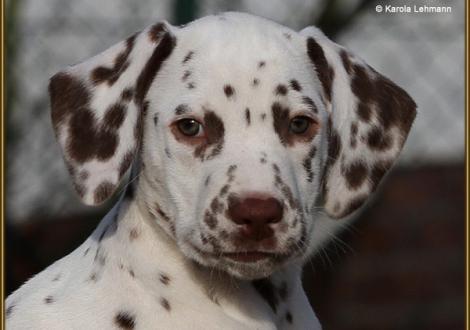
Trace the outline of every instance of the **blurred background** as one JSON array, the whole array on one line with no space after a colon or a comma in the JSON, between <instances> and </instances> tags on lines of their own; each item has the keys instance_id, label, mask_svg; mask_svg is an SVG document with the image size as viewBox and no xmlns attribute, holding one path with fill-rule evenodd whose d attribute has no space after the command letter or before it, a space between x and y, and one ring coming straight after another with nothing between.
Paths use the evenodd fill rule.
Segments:
<instances>
[{"instance_id":1,"label":"blurred background","mask_svg":"<svg viewBox=\"0 0 470 330\"><path fill-rule=\"evenodd\" d=\"M266 17L298 30L309 25L317 25L331 38L364 58L368 63L407 90L418 105L418 115L405 148L397 165L381 186L375 198L345 230L339 232L336 239L316 254L305 268L304 281L309 298L326 330L347 329L463 329L465 317L465 268L464 65L465 0L439 1L415 0L411 2L356 0L270 0L235 0L227 1L205 0L100 0L63 1L59 0L6 0L6 82L7 147L6 162L6 294L10 293L31 276L74 249L90 234L110 205L98 209L82 206L73 191L51 127L47 89L49 77L64 67L92 56L148 25L164 18L177 26L199 17L228 10L244 11ZM389 14L376 12L376 5L443 5L452 7L452 12L444 14Z\"/></svg>"}]
</instances>

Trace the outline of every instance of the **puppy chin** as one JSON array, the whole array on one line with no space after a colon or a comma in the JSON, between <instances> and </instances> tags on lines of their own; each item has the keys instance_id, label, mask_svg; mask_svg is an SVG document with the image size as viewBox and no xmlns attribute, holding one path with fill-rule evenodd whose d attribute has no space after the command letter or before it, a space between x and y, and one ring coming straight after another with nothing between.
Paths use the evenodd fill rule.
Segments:
<instances>
[{"instance_id":1,"label":"puppy chin","mask_svg":"<svg viewBox=\"0 0 470 330\"><path fill-rule=\"evenodd\" d=\"M254 280L268 277L277 270L279 266L270 261L258 261L253 263L243 263L221 262L216 266L220 269L224 271L232 276L242 280Z\"/></svg>"},{"instance_id":2,"label":"puppy chin","mask_svg":"<svg viewBox=\"0 0 470 330\"><path fill-rule=\"evenodd\" d=\"M254 280L268 277L277 270L285 264L278 261L269 259L261 260L254 262L237 262L223 258L217 259L209 257L207 258L202 258L199 256L192 259L204 267L211 269L216 269L240 280Z\"/></svg>"}]
</instances>

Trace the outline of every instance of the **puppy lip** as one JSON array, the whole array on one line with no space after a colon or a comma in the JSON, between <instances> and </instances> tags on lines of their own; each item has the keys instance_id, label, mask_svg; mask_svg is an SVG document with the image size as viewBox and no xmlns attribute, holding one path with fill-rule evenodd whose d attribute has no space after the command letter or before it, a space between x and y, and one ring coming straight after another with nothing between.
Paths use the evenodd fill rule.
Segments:
<instances>
[{"instance_id":1,"label":"puppy lip","mask_svg":"<svg viewBox=\"0 0 470 330\"><path fill-rule=\"evenodd\" d=\"M244 263L252 263L268 259L280 261L284 260L292 256L292 252L288 251L284 252L251 250L241 251L234 251L228 252L216 253L209 251L205 251L199 248L195 244L190 244L191 248L198 252L202 256L206 258L215 259L221 259L225 258L235 262Z\"/></svg>"},{"instance_id":2,"label":"puppy lip","mask_svg":"<svg viewBox=\"0 0 470 330\"><path fill-rule=\"evenodd\" d=\"M251 262L255 262L272 257L276 256L276 254L274 253L259 251L242 251L240 252L232 252L222 253L222 256L229 259L233 260L233 261L249 263Z\"/></svg>"}]
</instances>

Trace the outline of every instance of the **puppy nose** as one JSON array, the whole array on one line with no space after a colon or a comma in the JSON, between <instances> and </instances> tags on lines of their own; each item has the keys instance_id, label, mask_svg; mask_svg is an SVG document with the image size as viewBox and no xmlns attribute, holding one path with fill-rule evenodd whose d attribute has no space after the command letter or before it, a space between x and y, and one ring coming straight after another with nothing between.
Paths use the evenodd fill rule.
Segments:
<instances>
[{"instance_id":1,"label":"puppy nose","mask_svg":"<svg viewBox=\"0 0 470 330\"><path fill-rule=\"evenodd\" d=\"M268 226L271 224L277 223L281 221L283 213L283 207L280 201L275 198L268 196L264 197L246 197L248 198L230 197L227 209L229 219L242 228L241 232L243 236L258 241L273 236L273 230Z\"/></svg>"}]
</instances>

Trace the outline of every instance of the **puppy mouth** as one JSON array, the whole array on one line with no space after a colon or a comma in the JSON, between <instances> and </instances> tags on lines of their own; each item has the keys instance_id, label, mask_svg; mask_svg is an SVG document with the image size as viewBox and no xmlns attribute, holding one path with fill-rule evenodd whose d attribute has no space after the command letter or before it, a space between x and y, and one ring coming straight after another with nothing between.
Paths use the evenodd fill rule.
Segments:
<instances>
[{"instance_id":1,"label":"puppy mouth","mask_svg":"<svg viewBox=\"0 0 470 330\"><path fill-rule=\"evenodd\" d=\"M293 254L289 252L287 253L269 251L271 252L255 250L251 250L228 252L221 252L215 253L207 251L204 251L197 247L193 244L190 244L193 249L201 256L207 258L215 260L219 259L224 259L232 262L245 264L266 261L275 261L279 262L289 258Z\"/></svg>"},{"instance_id":2,"label":"puppy mouth","mask_svg":"<svg viewBox=\"0 0 470 330\"><path fill-rule=\"evenodd\" d=\"M236 262L249 263L260 261L266 259L270 259L275 258L279 255L275 253L274 253L258 251L244 251L240 252L232 252L222 253L222 255L221 256Z\"/></svg>"}]
</instances>

